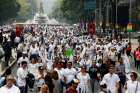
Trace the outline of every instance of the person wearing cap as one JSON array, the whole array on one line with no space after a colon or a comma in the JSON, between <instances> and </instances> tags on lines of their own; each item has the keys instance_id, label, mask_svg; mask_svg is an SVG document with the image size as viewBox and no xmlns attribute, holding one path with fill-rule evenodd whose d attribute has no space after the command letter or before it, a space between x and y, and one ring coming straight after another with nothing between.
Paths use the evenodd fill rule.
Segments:
<instances>
[{"instance_id":1,"label":"person wearing cap","mask_svg":"<svg viewBox=\"0 0 140 93\"><path fill-rule=\"evenodd\" d=\"M7 76L6 81L6 85L4 85L4 86L0 88L0 93L20 93L20 91L18 87L14 85L14 81L15 81L14 77L12 75L8 75L10 76Z\"/></svg>"},{"instance_id":2,"label":"person wearing cap","mask_svg":"<svg viewBox=\"0 0 140 93\"><path fill-rule=\"evenodd\" d=\"M64 77L66 81L65 80L66 86L67 89L71 84L72 80L75 78L76 74L76 69L72 67L72 62L68 62L67 64L67 68L65 69L64 70Z\"/></svg>"},{"instance_id":3,"label":"person wearing cap","mask_svg":"<svg viewBox=\"0 0 140 93\"><path fill-rule=\"evenodd\" d=\"M72 80L72 85L64 92L67 93L78 93L77 89L78 83L79 85L79 80L75 79Z\"/></svg>"}]
</instances>

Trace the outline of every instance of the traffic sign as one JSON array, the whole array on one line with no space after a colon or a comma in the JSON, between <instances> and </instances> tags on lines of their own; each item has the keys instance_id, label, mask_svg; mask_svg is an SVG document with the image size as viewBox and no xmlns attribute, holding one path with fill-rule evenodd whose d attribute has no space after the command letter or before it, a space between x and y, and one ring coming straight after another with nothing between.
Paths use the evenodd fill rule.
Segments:
<instances>
[{"instance_id":1,"label":"traffic sign","mask_svg":"<svg viewBox=\"0 0 140 93\"><path fill-rule=\"evenodd\" d=\"M128 23L127 27L127 31L130 32L134 31L133 30L133 26L132 23Z\"/></svg>"}]
</instances>

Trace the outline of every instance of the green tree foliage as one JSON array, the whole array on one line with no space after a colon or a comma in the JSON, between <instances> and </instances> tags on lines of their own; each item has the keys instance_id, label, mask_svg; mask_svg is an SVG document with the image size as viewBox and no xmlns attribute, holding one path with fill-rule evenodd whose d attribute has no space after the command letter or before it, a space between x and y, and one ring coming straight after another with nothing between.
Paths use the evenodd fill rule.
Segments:
<instances>
[{"instance_id":1,"label":"green tree foliage","mask_svg":"<svg viewBox=\"0 0 140 93\"><path fill-rule=\"evenodd\" d=\"M34 15L37 10L36 9L37 5L36 7L36 0L17 0L17 2L20 6L20 11L18 12L18 16L16 18L17 21L25 21L32 17Z\"/></svg>"},{"instance_id":2,"label":"green tree foliage","mask_svg":"<svg viewBox=\"0 0 140 93\"><path fill-rule=\"evenodd\" d=\"M20 5L15 1L17 0L0 0L0 23L2 23L4 21L14 17L17 15L17 11L19 11Z\"/></svg>"},{"instance_id":3,"label":"green tree foliage","mask_svg":"<svg viewBox=\"0 0 140 93\"><path fill-rule=\"evenodd\" d=\"M65 17L69 23L74 23L79 22L80 19L83 14L84 11L83 6L83 2L82 1L84 0L62 0L61 4L61 8L60 8L62 11L64 19Z\"/></svg>"},{"instance_id":4,"label":"green tree foliage","mask_svg":"<svg viewBox=\"0 0 140 93\"><path fill-rule=\"evenodd\" d=\"M25 21L29 18L31 18L31 17L34 13L32 12L36 12L36 0L0 0L0 23L5 23L7 21L11 19L14 19L18 21L23 21L21 20Z\"/></svg>"},{"instance_id":5,"label":"green tree foliage","mask_svg":"<svg viewBox=\"0 0 140 93\"><path fill-rule=\"evenodd\" d=\"M135 25L135 27L138 31L140 29L139 24L140 26L140 0L136 0L136 1L133 6L132 17L133 22Z\"/></svg>"}]
</instances>

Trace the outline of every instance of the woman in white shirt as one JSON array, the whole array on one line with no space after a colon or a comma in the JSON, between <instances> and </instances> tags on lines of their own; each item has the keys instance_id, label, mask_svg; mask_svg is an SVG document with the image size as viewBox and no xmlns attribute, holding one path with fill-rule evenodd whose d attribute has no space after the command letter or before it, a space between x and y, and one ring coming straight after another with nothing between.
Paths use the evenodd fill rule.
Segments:
<instances>
[{"instance_id":1,"label":"woman in white shirt","mask_svg":"<svg viewBox=\"0 0 140 93\"><path fill-rule=\"evenodd\" d=\"M28 69L29 73L34 74L32 75L36 76L37 71L36 67L37 68L36 60L34 59L33 58L30 64L29 62Z\"/></svg>"},{"instance_id":2,"label":"woman in white shirt","mask_svg":"<svg viewBox=\"0 0 140 93\"><path fill-rule=\"evenodd\" d=\"M131 76L130 74L131 79L127 81L126 86L125 84L126 93L140 93L140 83L137 79L138 75L137 77L137 73L133 72L131 72Z\"/></svg>"},{"instance_id":3,"label":"woman in white shirt","mask_svg":"<svg viewBox=\"0 0 140 93\"><path fill-rule=\"evenodd\" d=\"M91 93L90 88L90 84L89 86L90 82L90 77L88 73L86 72L86 68L84 65L81 69L81 72L77 74L77 78L80 82L78 86L78 93Z\"/></svg>"}]
</instances>

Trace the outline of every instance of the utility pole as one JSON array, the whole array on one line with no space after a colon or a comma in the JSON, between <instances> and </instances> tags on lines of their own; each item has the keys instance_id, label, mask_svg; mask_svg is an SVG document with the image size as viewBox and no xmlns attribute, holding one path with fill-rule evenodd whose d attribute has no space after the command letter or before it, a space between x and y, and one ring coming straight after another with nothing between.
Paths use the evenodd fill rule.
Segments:
<instances>
[{"instance_id":1,"label":"utility pole","mask_svg":"<svg viewBox=\"0 0 140 93\"><path fill-rule=\"evenodd\" d=\"M117 34L118 32L118 0L116 0L116 15L115 26L115 30Z\"/></svg>"},{"instance_id":2,"label":"utility pole","mask_svg":"<svg viewBox=\"0 0 140 93\"><path fill-rule=\"evenodd\" d=\"M97 4L95 7L95 25L97 28L97 7L96 9ZM95 0L96 5L97 3L97 1Z\"/></svg>"},{"instance_id":3,"label":"utility pole","mask_svg":"<svg viewBox=\"0 0 140 93\"><path fill-rule=\"evenodd\" d=\"M109 24L109 0L107 0L106 13L106 25L108 28Z\"/></svg>"},{"instance_id":4,"label":"utility pole","mask_svg":"<svg viewBox=\"0 0 140 93\"><path fill-rule=\"evenodd\" d=\"M100 22L100 27L102 27L102 0L100 0L99 8L99 12Z\"/></svg>"},{"instance_id":5,"label":"utility pole","mask_svg":"<svg viewBox=\"0 0 140 93\"><path fill-rule=\"evenodd\" d=\"M132 0L129 0L129 24L132 24ZM129 30L129 42L131 42L131 32Z\"/></svg>"}]
</instances>

